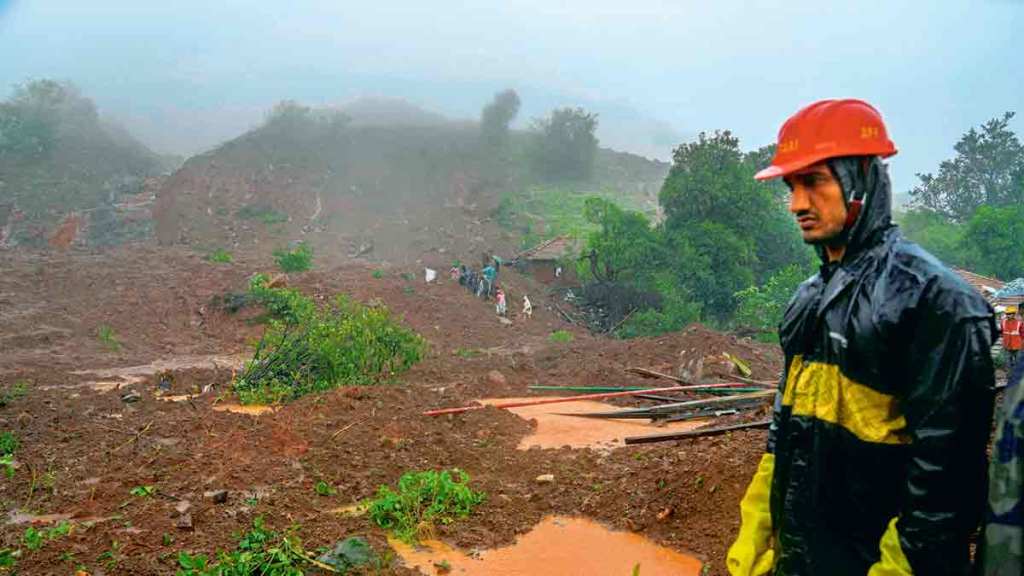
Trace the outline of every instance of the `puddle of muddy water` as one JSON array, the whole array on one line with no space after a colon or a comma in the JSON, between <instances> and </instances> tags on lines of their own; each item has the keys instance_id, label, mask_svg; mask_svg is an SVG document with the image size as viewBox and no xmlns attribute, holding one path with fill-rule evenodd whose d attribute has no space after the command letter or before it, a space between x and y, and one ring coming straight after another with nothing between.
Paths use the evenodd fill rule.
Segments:
<instances>
[{"instance_id":1,"label":"puddle of muddy water","mask_svg":"<svg viewBox=\"0 0 1024 576\"><path fill-rule=\"evenodd\" d=\"M245 355L185 355L155 361L148 364L135 366L72 371L72 374L97 378L93 380L71 385L42 387L42 389L65 388L88 388L98 392L105 392L140 383L159 372L199 368L218 369L242 367L249 356Z\"/></svg>"},{"instance_id":2,"label":"puddle of muddy water","mask_svg":"<svg viewBox=\"0 0 1024 576\"><path fill-rule=\"evenodd\" d=\"M562 403L510 408L511 412L526 420L536 419L537 425L533 433L521 440L518 449L524 450L534 447L547 449L560 447L609 449L624 446L624 437L666 432L690 430L706 423L705 419L671 423L659 426L640 420L621 420L586 418L559 414L602 412L617 410L621 407L593 401L574 401ZM525 401L537 398L503 398L479 400L484 404Z\"/></svg>"},{"instance_id":3,"label":"puddle of muddy water","mask_svg":"<svg viewBox=\"0 0 1024 576\"><path fill-rule=\"evenodd\" d=\"M263 405L246 405L224 404L218 404L212 407L214 411L235 413L236 414L243 414L257 416L269 413L276 411L276 407Z\"/></svg>"},{"instance_id":4,"label":"puddle of muddy water","mask_svg":"<svg viewBox=\"0 0 1024 576\"><path fill-rule=\"evenodd\" d=\"M513 546L484 551L474 558L439 541L425 541L422 547L416 548L390 538L389 543L406 565L424 574L448 574L464 576L517 576L527 574L546 574L600 576L621 576L631 574L638 565L641 576L698 576L703 565L697 559L654 543L637 534L610 530L599 524L583 518L561 517L552 516L546 518L532 530L518 539ZM446 571L438 566L450 567Z\"/></svg>"}]
</instances>

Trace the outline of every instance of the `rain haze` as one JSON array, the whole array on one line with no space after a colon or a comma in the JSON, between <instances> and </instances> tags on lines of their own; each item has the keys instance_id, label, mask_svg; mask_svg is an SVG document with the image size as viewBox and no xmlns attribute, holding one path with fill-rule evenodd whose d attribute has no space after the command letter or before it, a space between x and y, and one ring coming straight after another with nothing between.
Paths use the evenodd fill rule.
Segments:
<instances>
[{"instance_id":1,"label":"rain haze","mask_svg":"<svg viewBox=\"0 0 1024 576\"><path fill-rule=\"evenodd\" d=\"M1015 313L1024 303L1024 1L707 2L676 0L511 0L503 2L282 0L0 0L0 519L0 574L444 575L731 576L757 574L1010 574L1021 564L1020 459L1024 385L1015 385L1024 333Z\"/></svg>"},{"instance_id":2,"label":"rain haze","mask_svg":"<svg viewBox=\"0 0 1024 576\"><path fill-rule=\"evenodd\" d=\"M897 193L914 185L913 173L934 171L960 133L1006 111L1024 111L1024 40L1024 4L1016 1L823 3L815 1L731 3L633 1L459 3L455 2L180 2L164 5L140 2L14 1L0 2L0 81L6 88L27 78L48 77L72 80L96 100L102 111L121 119L145 142L160 152L190 155L234 136L257 123L273 102L288 98L312 104L340 103L366 94L399 97L454 117L475 117L483 101L500 88L515 87L524 101L520 124L558 105L578 105L601 114L598 134L603 145L668 160L673 146L703 130L731 129L748 149L771 143L782 120L805 103L825 97L861 97L879 106L901 151L892 168Z\"/></svg>"}]
</instances>

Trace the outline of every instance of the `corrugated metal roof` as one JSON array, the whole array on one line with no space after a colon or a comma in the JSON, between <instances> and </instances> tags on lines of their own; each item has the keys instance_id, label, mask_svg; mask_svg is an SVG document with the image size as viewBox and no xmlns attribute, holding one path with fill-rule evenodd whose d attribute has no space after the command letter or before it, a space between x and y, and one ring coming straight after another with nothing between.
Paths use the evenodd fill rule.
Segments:
<instances>
[{"instance_id":1,"label":"corrugated metal roof","mask_svg":"<svg viewBox=\"0 0 1024 576\"><path fill-rule=\"evenodd\" d=\"M996 294L1005 288L1007 284L997 279L981 275L963 269L955 268L953 270L987 299L994 306L1020 305L1024 300L1024 295L1016 295Z\"/></svg>"}]
</instances>

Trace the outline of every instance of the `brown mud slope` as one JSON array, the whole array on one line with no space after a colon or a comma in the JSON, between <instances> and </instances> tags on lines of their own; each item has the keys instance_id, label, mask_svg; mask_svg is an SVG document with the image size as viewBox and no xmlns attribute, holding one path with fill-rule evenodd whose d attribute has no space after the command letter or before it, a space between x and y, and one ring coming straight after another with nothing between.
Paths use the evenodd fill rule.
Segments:
<instances>
[{"instance_id":1,"label":"brown mud slope","mask_svg":"<svg viewBox=\"0 0 1024 576\"><path fill-rule=\"evenodd\" d=\"M426 359L392 385L343 389L306 398L257 417L216 410L230 401L231 356L247 352L247 342L261 333L253 309L231 316L208 305L215 294L244 289L247 276L268 266L265 256L240 254L233 265L214 265L185 250L127 247L103 256L80 253L0 255L0 389L25 382L25 395L13 394L0 410L0 427L20 437L14 478L0 478L0 497L5 513L60 514L93 521L33 552L25 550L17 565L23 574L70 573L80 564L97 574L172 574L178 550L211 552L233 546L233 536L261 514L275 530L295 526L307 547L328 546L348 535L367 535L378 550L386 550L385 535L364 517L346 517L332 511L373 495L380 484L393 484L404 471L446 467L463 467L489 498L470 519L438 529L438 537L464 550L504 547L549 515L587 517L708 561L711 574L722 574L725 550L738 524L738 502L763 448L764 431L600 451L570 448L517 450L533 424L503 410L489 408L458 416L422 417L423 409L464 405L478 398L529 396L528 385L661 385L623 372L630 365L674 372L681 350L707 355L704 374L716 373L715 356L726 350L751 364L756 379L774 379L781 365L774 349L700 328L653 339L614 341L595 337L566 324L541 303L528 321L513 313L511 326L499 323L490 304L475 299L453 282L424 284L419 268L390 269L380 278L356 262L291 276L289 283L321 299L343 291L362 301L381 300L430 341ZM173 402L157 398L156 377L137 378L143 365L170 370ZM0 528L0 547L19 547L25 524ZM513 295L536 290L528 279L502 273ZM182 500L190 506L192 530L177 528ZM128 492L139 484L156 486L155 498L132 497ZM574 341L554 344L548 335L559 328L572 331ZM321 479L337 487L336 496L318 496L313 488ZM204 499L204 491L228 490L225 504ZM98 337L100 325L112 327L114 344ZM128 404L120 398L132 389L142 397ZM412 574L397 563L384 573ZM100 369L133 368L118 375ZM544 474L554 475L554 482L536 482Z\"/></svg>"}]
</instances>

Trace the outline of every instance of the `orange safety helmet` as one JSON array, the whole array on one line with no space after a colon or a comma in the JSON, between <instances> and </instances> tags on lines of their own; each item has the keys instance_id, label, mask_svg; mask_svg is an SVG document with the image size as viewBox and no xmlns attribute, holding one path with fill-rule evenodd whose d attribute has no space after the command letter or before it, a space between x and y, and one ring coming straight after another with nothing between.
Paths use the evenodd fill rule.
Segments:
<instances>
[{"instance_id":1,"label":"orange safety helmet","mask_svg":"<svg viewBox=\"0 0 1024 576\"><path fill-rule=\"evenodd\" d=\"M873 156L890 157L898 152L891 140L879 112L868 103L857 99L830 99L816 102L800 110L785 122L779 132L776 152L770 166L756 173L755 179L763 180L784 176L829 158L847 156Z\"/></svg>"}]
</instances>

